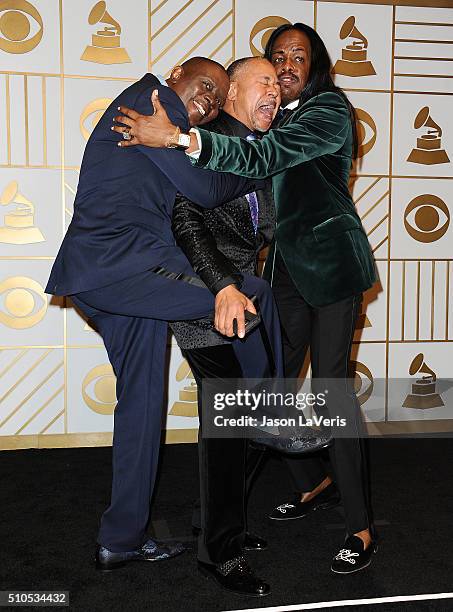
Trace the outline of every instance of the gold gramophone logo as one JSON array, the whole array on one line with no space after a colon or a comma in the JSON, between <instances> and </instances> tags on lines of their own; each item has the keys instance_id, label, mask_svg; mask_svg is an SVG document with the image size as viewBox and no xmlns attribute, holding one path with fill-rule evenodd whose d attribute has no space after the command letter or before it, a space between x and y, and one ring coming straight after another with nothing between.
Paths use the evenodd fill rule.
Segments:
<instances>
[{"instance_id":1,"label":"gold gramophone logo","mask_svg":"<svg viewBox=\"0 0 453 612\"><path fill-rule=\"evenodd\" d=\"M189 366L186 360L183 360L176 373L176 381L179 382L185 381L187 384L179 392L179 401L175 401L169 413L172 416L195 417L198 415L197 392L197 386Z\"/></svg>"},{"instance_id":2,"label":"gold gramophone logo","mask_svg":"<svg viewBox=\"0 0 453 612\"><path fill-rule=\"evenodd\" d=\"M407 206L404 215L404 221L405 229L411 237L420 242L427 243L431 243L436 241L443 237L447 231L450 223L450 213L448 207L442 199L432 194L423 194L414 198Z\"/></svg>"},{"instance_id":3,"label":"gold gramophone logo","mask_svg":"<svg viewBox=\"0 0 453 612\"><path fill-rule=\"evenodd\" d=\"M79 121L80 130L85 140L88 140L93 130L106 110L113 100L109 98L98 98L88 103L82 111Z\"/></svg>"},{"instance_id":4,"label":"gold gramophone logo","mask_svg":"<svg viewBox=\"0 0 453 612\"><path fill-rule=\"evenodd\" d=\"M15 329L24 329L31 328L42 320L46 313L48 302L42 286L36 281L28 277L17 276L8 278L0 282L0 295L4 294L3 301L3 307L0 311L0 322L10 328Z\"/></svg>"},{"instance_id":5,"label":"gold gramophone logo","mask_svg":"<svg viewBox=\"0 0 453 612\"><path fill-rule=\"evenodd\" d=\"M414 163L426 165L431 165L451 162L446 152L442 147L441 143L442 129L431 117L429 107L425 105L418 113L414 121L414 128L418 130L425 129L425 133L418 137L416 147L412 149L407 161Z\"/></svg>"},{"instance_id":6,"label":"gold gramophone logo","mask_svg":"<svg viewBox=\"0 0 453 612\"><path fill-rule=\"evenodd\" d=\"M333 69L334 73L352 77L368 76L376 74L373 65L367 58L368 42L366 38L358 29L355 24L355 17L351 16L346 19L341 28L339 36L341 40L348 40L346 45L342 49L342 58L337 61Z\"/></svg>"},{"instance_id":7,"label":"gold gramophone logo","mask_svg":"<svg viewBox=\"0 0 453 612\"><path fill-rule=\"evenodd\" d=\"M0 227L0 242L10 244L14 244L21 245L38 243L46 240L39 228L34 225L34 204L19 192L17 181L11 181L5 188L0 196L0 206L12 206L14 210L5 214L4 221L4 225Z\"/></svg>"},{"instance_id":8,"label":"gold gramophone logo","mask_svg":"<svg viewBox=\"0 0 453 612\"><path fill-rule=\"evenodd\" d=\"M369 398L372 394L374 387L374 381L372 373L366 365L358 361L352 363L354 370L354 390L357 396L357 399L360 405L363 405Z\"/></svg>"},{"instance_id":9,"label":"gold gramophone logo","mask_svg":"<svg viewBox=\"0 0 453 612\"><path fill-rule=\"evenodd\" d=\"M412 383L412 392L406 398L402 405L403 407L419 409L424 409L435 408L445 406L441 397L436 391L436 375L432 369L428 367L424 360L424 355L421 353L415 356L409 368L409 373L412 377L418 374L427 374L423 376Z\"/></svg>"},{"instance_id":10,"label":"gold gramophone logo","mask_svg":"<svg viewBox=\"0 0 453 612\"><path fill-rule=\"evenodd\" d=\"M95 367L90 370L82 381L82 395L85 402L88 407L98 414L107 415L113 414L117 402L116 397L116 379L111 364L103 364Z\"/></svg>"},{"instance_id":11,"label":"gold gramophone logo","mask_svg":"<svg viewBox=\"0 0 453 612\"><path fill-rule=\"evenodd\" d=\"M374 120L370 114L363 109L355 108L358 143L358 157L362 157L368 153L373 148L377 138L377 128Z\"/></svg>"},{"instance_id":12,"label":"gold gramophone logo","mask_svg":"<svg viewBox=\"0 0 453 612\"><path fill-rule=\"evenodd\" d=\"M282 25L291 24L288 20L279 16L268 16L259 20L252 28L249 39L250 49L253 55L254 56L261 57L264 53L265 48L273 31ZM258 40L254 40L260 35L261 33L261 38Z\"/></svg>"},{"instance_id":13,"label":"gold gramophone logo","mask_svg":"<svg viewBox=\"0 0 453 612\"><path fill-rule=\"evenodd\" d=\"M120 44L121 25L107 12L105 1L99 1L93 7L88 18L88 24L93 25L98 23L107 24L103 29L98 31L92 35L92 44L87 46L81 57L81 60L102 64L118 64L132 62L126 50Z\"/></svg>"},{"instance_id":14,"label":"gold gramophone logo","mask_svg":"<svg viewBox=\"0 0 453 612\"><path fill-rule=\"evenodd\" d=\"M41 41L43 34L43 21L41 16L37 9L29 2L25 0L0 0L0 43L0 49L6 52L14 54L22 54L27 53L34 49ZM29 16L38 24L39 28L29 20Z\"/></svg>"}]
</instances>

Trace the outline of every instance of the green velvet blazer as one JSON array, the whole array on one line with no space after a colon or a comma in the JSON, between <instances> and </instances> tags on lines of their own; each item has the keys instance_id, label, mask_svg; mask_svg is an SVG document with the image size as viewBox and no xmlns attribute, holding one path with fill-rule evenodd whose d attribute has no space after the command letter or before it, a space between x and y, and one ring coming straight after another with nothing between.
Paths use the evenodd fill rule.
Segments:
<instances>
[{"instance_id":1,"label":"green velvet blazer","mask_svg":"<svg viewBox=\"0 0 453 612\"><path fill-rule=\"evenodd\" d=\"M282 127L272 130L260 140L251 141L217 134L200 129L202 148L197 165L215 170L253 178L272 177L277 220L275 238L266 263L264 275L272 284L275 249L279 250L293 280L304 299L313 306L327 305L364 291L372 285L376 278L375 265L370 246L348 189L348 182L352 157L352 130L349 110L342 96L335 92L323 92L299 107Z\"/></svg>"}]
</instances>

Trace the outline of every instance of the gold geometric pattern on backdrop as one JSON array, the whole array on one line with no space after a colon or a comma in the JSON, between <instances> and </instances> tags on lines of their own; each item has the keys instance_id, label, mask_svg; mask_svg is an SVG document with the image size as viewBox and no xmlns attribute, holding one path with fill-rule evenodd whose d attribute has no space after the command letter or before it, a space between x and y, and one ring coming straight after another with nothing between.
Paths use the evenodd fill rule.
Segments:
<instances>
[{"instance_id":1,"label":"gold geometric pattern on backdrop","mask_svg":"<svg viewBox=\"0 0 453 612\"><path fill-rule=\"evenodd\" d=\"M437 92L452 92L451 74L451 68L453 33L451 14L451 9L439 9L433 8L430 12L427 8L405 7L396 7L395 31L394 66L395 90ZM426 6L431 6L427 1Z\"/></svg>"},{"instance_id":2,"label":"gold geometric pattern on backdrop","mask_svg":"<svg viewBox=\"0 0 453 612\"><path fill-rule=\"evenodd\" d=\"M6 129L0 142L0 165L5 166L12 165L26 167L50 167L58 165L60 158L60 141L58 133L60 92L59 80L53 76L22 75L6 74L0 76L0 93L4 101L3 116Z\"/></svg>"},{"instance_id":3,"label":"gold geometric pattern on backdrop","mask_svg":"<svg viewBox=\"0 0 453 612\"><path fill-rule=\"evenodd\" d=\"M110 432L116 399L114 374L99 338L73 310L65 311L63 301L44 295L44 284L65 229L70 222L79 175L82 147L112 99L133 81L146 62L152 72L168 76L171 67L194 55L205 55L226 65L240 55L260 55L274 28L297 19L315 25L333 51L334 75L356 106L360 156L351 181L353 198L379 267L381 286L369 299L358 320L356 382L360 402L387 419L385 400L376 396L377 381L387 372L392 376L391 359L400 348L409 352L400 363L411 382L409 402L421 409L423 390L431 391L431 401L439 403L436 375L440 370L439 356L453 340L453 257L449 248L453 196L451 107L453 46L452 10L446 8L390 6L355 3L283 0L276 5L266 0L152 0L124 5L118 0L84 0L76 30L71 30L70 0L0 0L0 208L0 326L4 339L0 349L0 447L27 434L84 434ZM197 390L190 368L177 347L173 344L167 420L167 429L187 428L188 418L197 417ZM130 32L145 32L145 23L150 35L140 47Z\"/></svg>"},{"instance_id":4,"label":"gold geometric pattern on backdrop","mask_svg":"<svg viewBox=\"0 0 453 612\"><path fill-rule=\"evenodd\" d=\"M372 248L375 257L380 257L386 255L386 248L388 241L389 198L390 190L388 177L358 177L354 183L353 200L363 224Z\"/></svg>"},{"instance_id":5,"label":"gold geometric pattern on backdrop","mask_svg":"<svg viewBox=\"0 0 453 612\"><path fill-rule=\"evenodd\" d=\"M16 435L34 433L46 433L57 421L62 422L64 414L63 397L64 386L63 382L64 364L62 350L49 348L47 349L32 349L0 350L0 435Z\"/></svg>"},{"instance_id":6,"label":"gold geometric pattern on backdrop","mask_svg":"<svg viewBox=\"0 0 453 612\"><path fill-rule=\"evenodd\" d=\"M151 41L151 67L153 72L159 72L168 76L172 67L181 63L190 57L196 55L203 55L226 65L233 60L233 33L232 29L233 7L232 0L213 0L209 2L202 0L188 0L180 5L171 6L164 0L152 4L151 17L152 36Z\"/></svg>"}]
</instances>

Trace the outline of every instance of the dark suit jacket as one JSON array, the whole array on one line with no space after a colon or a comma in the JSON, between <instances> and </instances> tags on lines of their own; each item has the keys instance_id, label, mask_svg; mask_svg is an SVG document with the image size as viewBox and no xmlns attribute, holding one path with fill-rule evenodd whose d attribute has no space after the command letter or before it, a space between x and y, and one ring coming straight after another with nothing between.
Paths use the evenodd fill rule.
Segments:
<instances>
[{"instance_id":1,"label":"dark suit jacket","mask_svg":"<svg viewBox=\"0 0 453 612\"><path fill-rule=\"evenodd\" d=\"M188 258L197 273L214 294L235 280L240 284L241 273L256 274L257 253L272 240L275 228L275 210L270 181L267 181L265 189L256 190L259 207L258 231L255 235L247 198L243 196L235 199L221 206L211 209L206 209L178 194L173 211L173 219L172 228L177 242ZM230 115L222 111L216 119L204 127L209 130L216 133L246 138L250 133L250 129Z\"/></svg>"},{"instance_id":2,"label":"dark suit jacket","mask_svg":"<svg viewBox=\"0 0 453 612\"><path fill-rule=\"evenodd\" d=\"M349 110L343 97L335 92L323 92L307 101L296 109L282 127L272 130L259 141L248 142L238 138L227 138L201 129L202 150L198 165L212 169L255 178L272 176L274 198L276 203L277 223L275 243L293 280L306 301L316 307L330 304L368 289L376 279L375 267L371 249L350 195L348 185L352 153L352 129ZM273 250L270 251L264 274L272 282L273 264Z\"/></svg>"},{"instance_id":3,"label":"dark suit jacket","mask_svg":"<svg viewBox=\"0 0 453 612\"><path fill-rule=\"evenodd\" d=\"M275 228L275 210L270 181L267 181L266 188L256 191L259 207L258 231L255 235L248 201L246 197L239 197L221 206L211 209L203 208L183 196L178 194L173 210L173 232L177 242L187 256L195 271L214 294L231 283L235 283L240 287L242 273L256 274L257 256L262 248L271 242ZM201 322L191 321L170 324L181 348L211 345L230 342L210 330L211 326L205 321ZM216 119L205 126L208 130L222 134L239 136L245 138L250 134L250 129L230 115L222 111Z\"/></svg>"},{"instance_id":4,"label":"dark suit jacket","mask_svg":"<svg viewBox=\"0 0 453 612\"><path fill-rule=\"evenodd\" d=\"M172 208L178 190L203 206L212 207L229 200L254 188L249 181L228 175L204 171L193 167L185 154L180 151L142 147L121 148L117 146L119 135L110 130L118 105L126 105L144 114L153 114L150 98L153 89L158 89L160 99L171 119L185 131L189 129L187 112L181 100L173 90L162 85L154 75L146 74L143 78L126 89L111 103L91 135L84 154L72 220L53 267L46 291L58 295L68 295L99 288L160 265L173 271L194 274L187 260L176 244L171 229Z\"/></svg>"}]
</instances>

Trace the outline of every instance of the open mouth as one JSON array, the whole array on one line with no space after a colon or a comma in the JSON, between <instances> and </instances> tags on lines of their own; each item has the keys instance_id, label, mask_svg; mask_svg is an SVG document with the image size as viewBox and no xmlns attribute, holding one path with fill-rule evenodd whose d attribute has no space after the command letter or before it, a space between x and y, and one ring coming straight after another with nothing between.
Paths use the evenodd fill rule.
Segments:
<instances>
[{"instance_id":1,"label":"open mouth","mask_svg":"<svg viewBox=\"0 0 453 612\"><path fill-rule=\"evenodd\" d=\"M194 100L193 103L195 107L201 116L201 117L205 117L207 114L207 109L205 109L203 105L198 102Z\"/></svg>"},{"instance_id":2,"label":"open mouth","mask_svg":"<svg viewBox=\"0 0 453 612\"><path fill-rule=\"evenodd\" d=\"M268 121L272 121L274 116L274 114L276 107L276 103L274 99L273 101L267 102L264 104L259 105L258 110Z\"/></svg>"}]
</instances>

